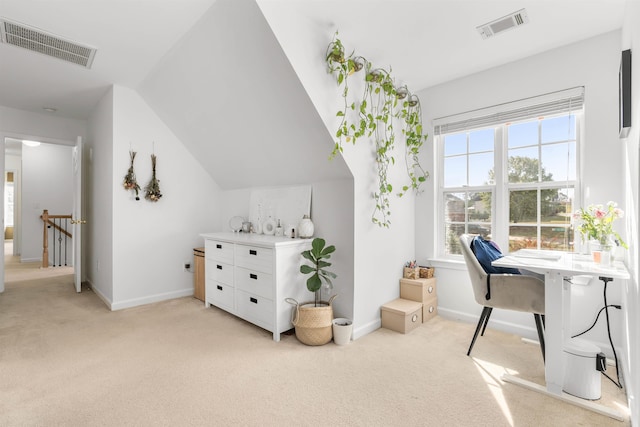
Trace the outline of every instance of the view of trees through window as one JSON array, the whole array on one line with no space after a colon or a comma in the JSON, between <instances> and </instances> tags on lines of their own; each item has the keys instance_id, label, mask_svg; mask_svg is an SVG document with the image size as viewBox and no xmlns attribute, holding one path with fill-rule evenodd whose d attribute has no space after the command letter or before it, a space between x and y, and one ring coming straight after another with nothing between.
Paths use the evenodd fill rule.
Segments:
<instances>
[{"instance_id":1,"label":"view of trees through window","mask_svg":"<svg viewBox=\"0 0 640 427\"><path fill-rule=\"evenodd\" d=\"M576 124L574 115L570 114L548 118L543 117L515 124L506 124L493 128L476 130L444 135L443 142L443 177L442 194L444 206L443 219L445 242L444 246L445 254L460 254L458 238L463 233L479 234L493 239L498 227L504 227L499 232L508 239L509 251L527 248L573 251L574 232L571 226L576 180ZM508 224L494 224L495 211L508 213ZM501 157L506 159L505 164L498 164Z\"/></svg>"}]
</instances>

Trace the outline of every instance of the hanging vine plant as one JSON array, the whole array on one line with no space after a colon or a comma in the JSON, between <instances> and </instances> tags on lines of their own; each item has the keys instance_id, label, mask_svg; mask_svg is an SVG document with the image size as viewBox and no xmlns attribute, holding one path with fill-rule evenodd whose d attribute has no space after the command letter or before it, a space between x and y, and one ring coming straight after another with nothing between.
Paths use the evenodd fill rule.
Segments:
<instances>
[{"instance_id":1,"label":"hanging vine plant","mask_svg":"<svg viewBox=\"0 0 640 427\"><path fill-rule=\"evenodd\" d=\"M342 88L343 106L335 115L341 119L336 132L336 141L330 159L343 152L343 141L355 144L358 139L365 137L374 143L378 184L373 196L376 204L371 219L377 225L388 228L391 224L390 197L395 190L388 178L388 167L395 164L395 159L392 155L396 140L395 123L400 124L406 147L405 161L409 182L396 191L396 196L401 197L409 190L419 192L420 186L429 175L421 166L419 160L419 151L428 136L423 134L422 117L418 96L410 94L406 86L396 87L390 71L380 68L373 68L371 63L361 56L352 53L346 57L344 47L336 32L333 39L327 47L326 60L329 72L336 76L338 86ZM364 70L364 91L360 98L350 102L348 78L360 70Z\"/></svg>"}]
</instances>

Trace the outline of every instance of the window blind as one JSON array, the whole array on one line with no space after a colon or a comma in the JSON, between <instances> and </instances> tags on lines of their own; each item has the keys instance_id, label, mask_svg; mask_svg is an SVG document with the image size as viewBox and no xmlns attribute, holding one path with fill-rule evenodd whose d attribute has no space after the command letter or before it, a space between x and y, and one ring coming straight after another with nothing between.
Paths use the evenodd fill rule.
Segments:
<instances>
[{"instance_id":1,"label":"window blind","mask_svg":"<svg viewBox=\"0 0 640 427\"><path fill-rule=\"evenodd\" d=\"M470 129L475 129L500 125L506 123L553 114L567 113L582 110L584 103L584 87L577 87L565 90L502 104L455 115L434 119L433 122L435 135L460 132Z\"/></svg>"}]
</instances>

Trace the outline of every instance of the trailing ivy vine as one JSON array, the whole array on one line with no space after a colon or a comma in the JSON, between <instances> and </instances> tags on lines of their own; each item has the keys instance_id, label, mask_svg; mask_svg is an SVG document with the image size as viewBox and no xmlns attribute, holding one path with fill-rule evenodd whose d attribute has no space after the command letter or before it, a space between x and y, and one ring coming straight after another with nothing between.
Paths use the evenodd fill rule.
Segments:
<instances>
[{"instance_id":1,"label":"trailing ivy vine","mask_svg":"<svg viewBox=\"0 0 640 427\"><path fill-rule=\"evenodd\" d=\"M343 152L343 142L355 144L357 140L364 137L373 142L375 150L375 159L378 172L378 185L373 195L375 206L372 216L372 221L379 226L388 228L391 224L390 197L395 190L388 178L388 168L396 162L392 154L396 139L395 123L401 128L406 147L405 162L409 181L396 191L396 196L401 197L409 190L419 192L420 186L429 175L419 164L419 151L428 136L423 134L422 117L418 96L410 94L406 86L396 87L391 71L383 68L373 68L371 63L361 56L352 53L346 57L344 47L336 32L333 39L327 47L326 60L329 72L336 76L338 86L342 88L343 105L336 115L340 120L335 136L337 137L330 159ZM364 91L360 97L351 102L349 77L364 69Z\"/></svg>"}]
</instances>

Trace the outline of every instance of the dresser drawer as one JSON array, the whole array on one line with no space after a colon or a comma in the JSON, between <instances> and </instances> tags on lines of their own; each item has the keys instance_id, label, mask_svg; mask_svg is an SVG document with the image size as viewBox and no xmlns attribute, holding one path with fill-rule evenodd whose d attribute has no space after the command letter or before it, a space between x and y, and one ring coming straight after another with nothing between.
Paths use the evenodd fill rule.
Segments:
<instances>
[{"instance_id":1,"label":"dresser drawer","mask_svg":"<svg viewBox=\"0 0 640 427\"><path fill-rule=\"evenodd\" d=\"M274 288L273 283L273 276L270 274L244 268L236 267L235 270L235 285L237 289L241 289L249 293L257 295L269 299L273 299L273 292Z\"/></svg>"},{"instance_id":2,"label":"dresser drawer","mask_svg":"<svg viewBox=\"0 0 640 427\"><path fill-rule=\"evenodd\" d=\"M207 260L206 267L206 274L207 278L229 285L233 286L234 282L234 269L233 265L227 264L219 261L213 260Z\"/></svg>"},{"instance_id":3,"label":"dresser drawer","mask_svg":"<svg viewBox=\"0 0 640 427\"><path fill-rule=\"evenodd\" d=\"M231 312L234 312L234 295L235 291L233 287L207 278L205 288L205 300L209 303Z\"/></svg>"},{"instance_id":4,"label":"dresser drawer","mask_svg":"<svg viewBox=\"0 0 640 427\"><path fill-rule=\"evenodd\" d=\"M235 265L241 267L266 273L272 273L273 269L273 250L268 248L257 247L245 245L236 245L235 250Z\"/></svg>"},{"instance_id":5,"label":"dresser drawer","mask_svg":"<svg viewBox=\"0 0 640 427\"><path fill-rule=\"evenodd\" d=\"M241 317L267 329L273 330L274 304L272 300L240 290L236 290L236 300L237 314Z\"/></svg>"},{"instance_id":6,"label":"dresser drawer","mask_svg":"<svg viewBox=\"0 0 640 427\"><path fill-rule=\"evenodd\" d=\"M229 264L233 264L234 260L234 244L220 241L210 240L205 240L205 255L206 259L220 261Z\"/></svg>"}]
</instances>

